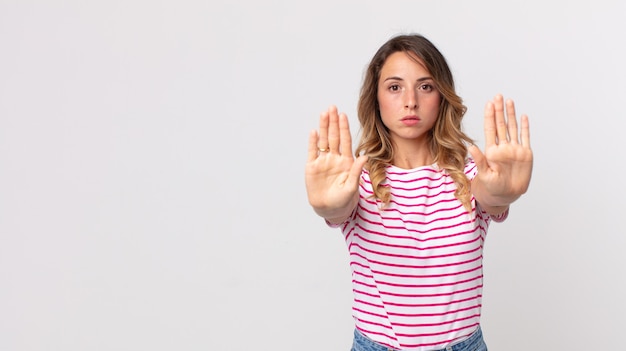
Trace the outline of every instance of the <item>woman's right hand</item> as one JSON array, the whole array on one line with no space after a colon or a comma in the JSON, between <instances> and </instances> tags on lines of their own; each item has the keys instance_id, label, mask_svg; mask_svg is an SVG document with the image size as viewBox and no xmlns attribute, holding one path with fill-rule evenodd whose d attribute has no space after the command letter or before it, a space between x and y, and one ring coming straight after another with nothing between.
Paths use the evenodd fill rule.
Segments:
<instances>
[{"instance_id":1,"label":"woman's right hand","mask_svg":"<svg viewBox=\"0 0 626 351\"><path fill-rule=\"evenodd\" d=\"M308 156L305 171L306 188L309 202L317 214L334 224L340 224L350 215L356 206L359 198L358 188L360 175L367 158L366 156L360 156L355 161L352 151L352 141L347 117L344 113L338 114L336 106L330 106L328 110L320 115L320 122L319 131L312 130L309 137Z\"/></svg>"}]
</instances>

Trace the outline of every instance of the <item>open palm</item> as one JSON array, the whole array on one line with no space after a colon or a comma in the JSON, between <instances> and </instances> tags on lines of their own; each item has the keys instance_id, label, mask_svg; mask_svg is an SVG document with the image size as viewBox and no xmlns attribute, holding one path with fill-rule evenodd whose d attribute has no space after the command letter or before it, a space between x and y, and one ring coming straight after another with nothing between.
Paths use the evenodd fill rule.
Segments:
<instances>
[{"instance_id":1,"label":"open palm","mask_svg":"<svg viewBox=\"0 0 626 351\"><path fill-rule=\"evenodd\" d=\"M485 139L485 149L484 154L475 146L470 148L470 152L475 161L479 171L473 182L478 182L480 187L485 192L477 195L478 202L482 200L478 198L481 194L490 205L507 205L512 202L527 191L531 177L533 162L533 155L530 145L529 121L526 115L521 116L521 128L518 127L513 100L506 101L506 108L502 95L497 95L494 100L486 104L484 125Z\"/></svg>"},{"instance_id":2,"label":"open palm","mask_svg":"<svg viewBox=\"0 0 626 351\"><path fill-rule=\"evenodd\" d=\"M336 107L332 106L327 111L321 114L319 131L312 131L309 137L308 156L305 171L306 186L309 203L319 215L327 219L345 219L355 207L358 200L358 187L361 171L366 161L366 157L362 156L356 159L352 154L351 136L347 118L344 114L338 114Z\"/></svg>"}]
</instances>

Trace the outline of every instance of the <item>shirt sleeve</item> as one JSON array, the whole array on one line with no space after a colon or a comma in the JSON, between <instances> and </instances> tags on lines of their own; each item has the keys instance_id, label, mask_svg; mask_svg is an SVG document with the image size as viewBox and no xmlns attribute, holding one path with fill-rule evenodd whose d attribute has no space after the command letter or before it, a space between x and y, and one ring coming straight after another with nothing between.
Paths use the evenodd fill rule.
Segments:
<instances>
[{"instance_id":1,"label":"shirt sleeve","mask_svg":"<svg viewBox=\"0 0 626 351\"><path fill-rule=\"evenodd\" d=\"M507 218L508 217L510 208L507 208L505 211L495 216L490 216L493 221L499 223L504 222Z\"/></svg>"},{"instance_id":2,"label":"shirt sleeve","mask_svg":"<svg viewBox=\"0 0 626 351\"><path fill-rule=\"evenodd\" d=\"M331 228L339 228L345 223L338 224L334 224L330 223L327 219L324 219L327 226Z\"/></svg>"}]
</instances>

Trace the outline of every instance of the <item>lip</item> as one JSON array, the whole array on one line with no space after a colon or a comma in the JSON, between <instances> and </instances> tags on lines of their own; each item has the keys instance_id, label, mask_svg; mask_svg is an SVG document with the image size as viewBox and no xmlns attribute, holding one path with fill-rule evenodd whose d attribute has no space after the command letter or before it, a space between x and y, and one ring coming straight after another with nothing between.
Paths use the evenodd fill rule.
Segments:
<instances>
[{"instance_id":1,"label":"lip","mask_svg":"<svg viewBox=\"0 0 626 351\"><path fill-rule=\"evenodd\" d=\"M412 116L406 116L401 119L401 122L406 125L409 126L411 126L417 124L421 120L418 116L414 115L410 115Z\"/></svg>"}]
</instances>

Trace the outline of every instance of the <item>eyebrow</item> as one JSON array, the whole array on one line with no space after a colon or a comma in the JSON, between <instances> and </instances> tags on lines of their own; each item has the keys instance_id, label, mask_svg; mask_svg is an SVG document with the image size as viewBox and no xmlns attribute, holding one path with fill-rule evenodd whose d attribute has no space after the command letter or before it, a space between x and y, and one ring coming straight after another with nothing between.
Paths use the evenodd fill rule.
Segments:
<instances>
[{"instance_id":1,"label":"eyebrow","mask_svg":"<svg viewBox=\"0 0 626 351\"><path fill-rule=\"evenodd\" d=\"M395 76L392 76L387 78L382 82L385 82L389 80L404 80L403 78ZM426 77L424 77L417 79L417 82L421 82L429 80L434 80L432 77L428 76Z\"/></svg>"}]
</instances>

